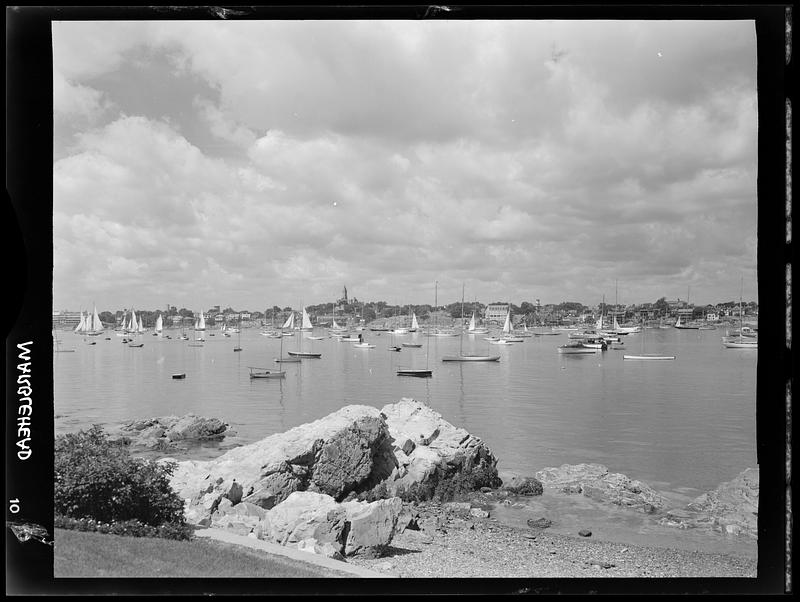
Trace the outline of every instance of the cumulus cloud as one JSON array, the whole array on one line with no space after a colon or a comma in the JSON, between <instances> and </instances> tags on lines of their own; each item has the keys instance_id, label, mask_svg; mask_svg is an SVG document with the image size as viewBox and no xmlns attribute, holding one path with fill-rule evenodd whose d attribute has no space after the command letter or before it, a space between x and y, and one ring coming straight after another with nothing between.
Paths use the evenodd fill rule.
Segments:
<instances>
[{"instance_id":1,"label":"cumulus cloud","mask_svg":"<svg viewBox=\"0 0 800 602\"><path fill-rule=\"evenodd\" d=\"M754 27L749 22L327 21L162 21L156 22L54 24L54 89L57 124L54 175L55 304L77 306L88 289L107 298L109 306L162 306L165 301L196 308L221 302L252 307L318 302L336 296L344 283L361 298L430 303L433 282L439 280L443 300L459 296L463 282L482 300L598 301L620 279L631 302L678 295L688 284L707 287L710 302L736 288L724 266L749 273L754 291L757 122Z\"/></svg>"}]
</instances>

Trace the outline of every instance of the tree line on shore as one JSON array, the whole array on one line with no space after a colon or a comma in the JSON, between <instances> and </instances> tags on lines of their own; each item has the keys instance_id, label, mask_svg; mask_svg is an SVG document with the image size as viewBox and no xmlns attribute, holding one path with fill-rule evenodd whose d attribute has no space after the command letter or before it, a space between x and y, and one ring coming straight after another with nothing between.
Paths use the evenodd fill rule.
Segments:
<instances>
[{"instance_id":1,"label":"tree line on shore","mask_svg":"<svg viewBox=\"0 0 800 602\"><path fill-rule=\"evenodd\" d=\"M662 297L655 302L628 306L601 303L594 307L571 301L545 305L524 301L519 304L498 301L488 305L508 305L513 316L522 316L525 321L531 323L555 323L563 321L578 321L583 318L594 318L600 315L617 315L620 320L669 318L675 316L677 307ZM416 304L394 305L382 300L362 302L355 298L345 301L304 306L313 321L352 318L363 320L367 323L377 320L410 317L413 312L421 322L427 320L434 310L433 304ZM207 319L223 315L227 323L241 320L243 315L248 316L247 321L264 323L281 322L293 311L301 311L302 308L273 306L262 311L251 311L227 307L223 309L203 312ZM193 310L169 306L168 310L136 310L137 316L147 326L153 326L159 314L167 320L165 326L172 323L172 318L180 316L185 323L192 323L198 314ZM479 317L484 316L487 305L476 301L457 302L437 305L436 311L453 319L469 318L474 313ZM679 309L691 311L691 315L683 315L688 319L705 318L707 314L712 313L722 316L738 315L739 301L729 301L712 305L698 306L684 305ZM116 312L104 311L98 315L104 324L120 324L129 310L117 310ZM757 314L758 304L752 301L742 304L744 316Z\"/></svg>"}]
</instances>

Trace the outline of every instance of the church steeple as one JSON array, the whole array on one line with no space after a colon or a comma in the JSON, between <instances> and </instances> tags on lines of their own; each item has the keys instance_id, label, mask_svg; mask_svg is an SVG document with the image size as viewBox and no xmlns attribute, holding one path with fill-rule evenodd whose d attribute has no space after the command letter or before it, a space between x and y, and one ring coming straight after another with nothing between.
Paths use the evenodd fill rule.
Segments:
<instances>
[{"instance_id":1,"label":"church steeple","mask_svg":"<svg viewBox=\"0 0 800 602\"><path fill-rule=\"evenodd\" d=\"M348 295L346 286L344 286L343 289L343 299L345 303L345 305L348 301Z\"/></svg>"}]
</instances>

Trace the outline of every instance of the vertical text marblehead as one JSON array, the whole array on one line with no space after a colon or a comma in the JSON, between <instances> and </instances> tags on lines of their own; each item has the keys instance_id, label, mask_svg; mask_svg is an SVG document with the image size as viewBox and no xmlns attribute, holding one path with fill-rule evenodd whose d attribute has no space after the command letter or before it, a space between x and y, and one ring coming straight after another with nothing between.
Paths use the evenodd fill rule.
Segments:
<instances>
[{"instance_id":1,"label":"vertical text marblehead","mask_svg":"<svg viewBox=\"0 0 800 602\"><path fill-rule=\"evenodd\" d=\"M17 348L21 350L18 356L22 362L17 365L18 374L17 381L18 386L17 393L20 397L19 402L17 422L17 440L16 444L18 448L17 457L21 460L26 460L31 456L32 452L30 445L32 405L31 365L30 347L33 341L28 341L24 343L18 343Z\"/></svg>"}]
</instances>

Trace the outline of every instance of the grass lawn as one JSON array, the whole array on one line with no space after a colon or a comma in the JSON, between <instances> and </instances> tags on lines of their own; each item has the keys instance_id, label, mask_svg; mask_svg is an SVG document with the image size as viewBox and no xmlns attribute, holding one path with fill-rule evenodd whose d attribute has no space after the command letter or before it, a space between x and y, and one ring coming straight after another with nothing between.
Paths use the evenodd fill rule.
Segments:
<instances>
[{"instance_id":1,"label":"grass lawn","mask_svg":"<svg viewBox=\"0 0 800 602\"><path fill-rule=\"evenodd\" d=\"M180 541L156 538L130 537L70 530L55 529L53 569L55 578L72 577L237 577L260 578L295 578L351 577L351 575L252 549L207 539Z\"/></svg>"}]
</instances>

